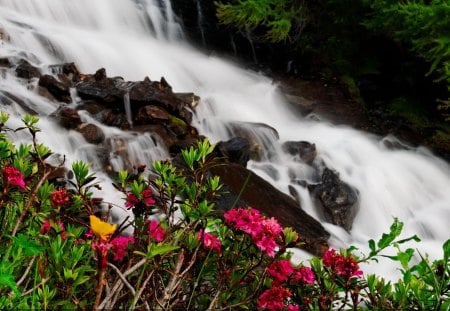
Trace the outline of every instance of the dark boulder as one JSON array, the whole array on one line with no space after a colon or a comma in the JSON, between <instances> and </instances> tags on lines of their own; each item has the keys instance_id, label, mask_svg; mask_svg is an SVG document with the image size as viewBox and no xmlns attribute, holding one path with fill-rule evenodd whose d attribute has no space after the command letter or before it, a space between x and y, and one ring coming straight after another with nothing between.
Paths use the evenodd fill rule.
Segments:
<instances>
[{"instance_id":1,"label":"dark boulder","mask_svg":"<svg viewBox=\"0 0 450 311\"><path fill-rule=\"evenodd\" d=\"M124 113L118 112L112 109L103 109L96 117L96 119L106 125L111 126L118 127L118 128L126 130L126 129L130 129L131 127L128 120L126 115Z\"/></svg>"},{"instance_id":2,"label":"dark boulder","mask_svg":"<svg viewBox=\"0 0 450 311\"><path fill-rule=\"evenodd\" d=\"M16 74L19 78L30 79L34 78L38 78L42 75L41 74L40 70L32 65L27 61L23 59L21 59L16 69Z\"/></svg>"},{"instance_id":3,"label":"dark boulder","mask_svg":"<svg viewBox=\"0 0 450 311\"><path fill-rule=\"evenodd\" d=\"M103 104L107 104L109 108L111 108L124 112L124 95L126 94L126 90L121 87L122 80L118 78L108 78L104 69L102 68L97 71L93 76L87 76L86 79L81 81L76 84L77 95L84 100L93 100Z\"/></svg>"},{"instance_id":4,"label":"dark boulder","mask_svg":"<svg viewBox=\"0 0 450 311\"><path fill-rule=\"evenodd\" d=\"M322 175L322 183L313 187L310 187L314 196L319 200L320 204L325 220L339 226L343 227L345 230L350 231L352 227L353 222L358 210L358 195L357 190L340 180L339 175L332 170L325 168Z\"/></svg>"},{"instance_id":5,"label":"dark boulder","mask_svg":"<svg viewBox=\"0 0 450 311\"><path fill-rule=\"evenodd\" d=\"M105 136L102 130L97 126L93 124L81 124L78 129L78 131L82 134L86 141L93 144L97 144L102 143L105 138Z\"/></svg>"},{"instance_id":6,"label":"dark boulder","mask_svg":"<svg viewBox=\"0 0 450 311\"><path fill-rule=\"evenodd\" d=\"M48 90L48 91L53 97L59 101L66 102L64 103L69 103L72 101L70 93L70 85L68 84L63 83L57 80L54 76L48 75L44 75L40 77L38 85Z\"/></svg>"},{"instance_id":7,"label":"dark boulder","mask_svg":"<svg viewBox=\"0 0 450 311\"><path fill-rule=\"evenodd\" d=\"M315 144L312 144L308 142L304 141L288 141L284 143L283 143L282 147L283 151L293 156L306 163L307 164L311 165L314 160L316 157L317 153Z\"/></svg>"},{"instance_id":8,"label":"dark boulder","mask_svg":"<svg viewBox=\"0 0 450 311\"><path fill-rule=\"evenodd\" d=\"M270 142L274 141L279 139L279 135L277 131L272 127L268 125L263 123L242 122L236 121L238 122L233 122L228 125L228 130L232 137L233 136L245 138L249 142L251 151L250 158L254 160L258 161L262 159L272 159L275 155L274 150L274 146Z\"/></svg>"},{"instance_id":9,"label":"dark boulder","mask_svg":"<svg viewBox=\"0 0 450 311\"><path fill-rule=\"evenodd\" d=\"M306 243L301 247L315 255L321 256L328 246L327 241L330 235L319 222L305 212L294 199L278 190L269 183L251 171L237 164L229 163L230 164L216 166L211 169L211 173L220 177L221 182L225 185L226 192L220 198L217 206L219 209L226 210L241 205L247 205L259 210L268 217L275 217L279 221L281 225L292 227L300 234L301 241Z\"/></svg>"},{"instance_id":10,"label":"dark boulder","mask_svg":"<svg viewBox=\"0 0 450 311\"><path fill-rule=\"evenodd\" d=\"M168 112L164 109L160 107L152 105L149 105L142 107L138 110L137 115L133 118L137 125L138 124L143 124L164 123L169 123L170 121L170 116Z\"/></svg>"},{"instance_id":11,"label":"dark boulder","mask_svg":"<svg viewBox=\"0 0 450 311\"><path fill-rule=\"evenodd\" d=\"M78 127L82 122L77 110L74 109L69 107L60 107L56 112L52 113L52 116L55 117L59 124L63 127L67 129L74 129Z\"/></svg>"},{"instance_id":12,"label":"dark boulder","mask_svg":"<svg viewBox=\"0 0 450 311\"><path fill-rule=\"evenodd\" d=\"M250 158L250 144L247 139L240 137L236 137L224 142L222 141L217 144L215 150L218 156L226 158L230 162L239 164L245 167Z\"/></svg>"},{"instance_id":13,"label":"dark boulder","mask_svg":"<svg viewBox=\"0 0 450 311\"><path fill-rule=\"evenodd\" d=\"M12 67L12 63L10 62L9 58L3 57L1 58L0 59L0 67L6 68L10 68Z\"/></svg>"},{"instance_id":14,"label":"dark boulder","mask_svg":"<svg viewBox=\"0 0 450 311\"><path fill-rule=\"evenodd\" d=\"M186 105L184 102L174 95L171 88L166 86L160 82L153 82L146 78L142 81L136 82L132 84L129 90L129 96L132 110L136 110L143 106L150 105L159 106L167 111L172 114L179 115L180 113Z\"/></svg>"}]
</instances>

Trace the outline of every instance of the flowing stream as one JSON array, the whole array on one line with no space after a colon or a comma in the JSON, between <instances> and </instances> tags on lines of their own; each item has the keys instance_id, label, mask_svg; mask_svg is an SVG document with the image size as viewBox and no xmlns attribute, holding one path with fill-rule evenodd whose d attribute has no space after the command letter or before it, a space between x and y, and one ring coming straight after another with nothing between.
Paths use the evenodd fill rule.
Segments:
<instances>
[{"instance_id":1,"label":"flowing stream","mask_svg":"<svg viewBox=\"0 0 450 311\"><path fill-rule=\"evenodd\" d=\"M378 238L387 231L395 216L405 223L404 236L416 234L424 240L416 247L433 257L442 256L441 244L449 238L450 202L450 166L423 148L403 150L388 150L381 138L346 127L335 126L323 120L303 118L293 113L270 79L216 57L207 56L197 51L184 41L182 29L172 12L169 0L0 0L0 58L6 57L15 62L23 57L46 73L52 71L49 65L74 61L82 73L92 73L103 66L109 76L121 76L128 80L141 80L146 76L155 81L164 76L176 92L193 92L203 98L197 108L194 125L214 142L230 138L232 134L228 125L231 121L264 123L278 130L279 140L266 131L256 130L261 147L272 155L263 156L261 161L251 161L247 166L286 194L292 178L315 182L312 169L281 151L281 143L290 140L315 142L318 151L317 160L338 171L342 180L358 189L360 208L350 233L329 223L323 224L332 235L330 244L336 248L353 244L364 250L370 238ZM60 155L66 155L68 164L77 158L91 162L94 170L102 168L93 146L85 142L80 134L60 128L46 117L58 107L35 92L36 81L24 82L5 69L0 69L0 102L2 111L7 110L12 116L11 126L18 126L24 111L34 111L41 117L39 139ZM136 136L98 124L110 139L129 140L128 159L116 158L111 161L117 170L128 160L139 164L167 157L167 152L145 135ZM297 190L302 208L315 217L320 219L307 190L299 185L292 185ZM112 191L107 175L99 172L98 176L103 182L105 196L111 201L120 201L120 196ZM389 276L389 263L383 263L382 273ZM83 121L96 122L86 113L81 113ZM13 137L18 141L24 138L20 132Z\"/></svg>"}]
</instances>

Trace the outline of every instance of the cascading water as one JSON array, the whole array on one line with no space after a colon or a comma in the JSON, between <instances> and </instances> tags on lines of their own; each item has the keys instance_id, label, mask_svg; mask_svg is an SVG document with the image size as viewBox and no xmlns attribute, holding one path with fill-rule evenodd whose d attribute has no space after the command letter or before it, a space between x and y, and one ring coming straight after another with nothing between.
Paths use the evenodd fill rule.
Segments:
<instances>
[{"instance_id":1,"label":"cascading water","mask_svg":"<svg viewBox=\"0 0 450 311\"><path fill-rule=\"evenodd\" d=\"M281 143L290 140L315 142L318 151L317 160L338 171L342 180L359 190L360 207L350 234L331 224L323 224L332 233L331 244L336 247L354 244L364 249L368 239L379 237L382 232L386 232L394 216L405 222L405 235L418 234L423 240L419 248L433 257L440 255L440 246L449 236L448 223L450 213L450 167L423 148L404 150L388 150L379 138L345 127L337 127L324 121L320 122L301 118L291 111L269 79L255 73L243 70L218 58L203 55L180 40L183 36L172 12L169 1L135 0L0 0L0 58L8 57L12 62L24 58L45 72L50 72L49 65L74 61L82 72L91 73L101 67L105 67L109 76L121 76L128 80L142 80L146 75L156 80L163 75L177 92L192 91L201 96L202 101L197 109L194 126L214 141L231 138L230 122L264 123L278 130L279 140L270 132L258 131L260 146L267 152L259 162L251 161L248 167L286 193L293 178L314 182L314 176L305 164L299 162L281 151ZM36 112L41 118L40 126L43 130L38 137L54 151L67 156L68 163L76 159L90 161L102 180L107 199L114 202L113 191L108 192L109 179L103 172L102 161L92 152L93 147L83 139L79 133L61 129L46 117L57 108L55 104L36 94L33 81L29 84L2 69L0 83L1 110L7 110L12 116L12 126L20 124L19 120L26 110ZM115 170L127 166L124 161L140 164L166 157L167 153L145 135L138 136L96 123L87 113L81 113L82 118L101 127L112 145L122 144L119 148L126 148L126 159L113 152L108 156ZM292 185L297 190L302 208L315 217L320 218L306 189L298 185ZM389 274L390 270L384 265L382 274ZM14 140L23 139L18 133Z\"/></svg>"}]
</instances>

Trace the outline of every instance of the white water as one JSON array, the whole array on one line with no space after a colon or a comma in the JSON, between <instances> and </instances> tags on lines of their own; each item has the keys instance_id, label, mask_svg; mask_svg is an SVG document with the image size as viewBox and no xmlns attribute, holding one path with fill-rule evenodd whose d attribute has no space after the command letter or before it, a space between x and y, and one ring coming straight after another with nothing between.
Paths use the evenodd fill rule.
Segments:
<instances>
[{"instance_id":1,"label":"white water","mask_svg":"<svg viewBox=\"0 0 450 311\"><path fill-rule=\"evenodd\" d=\"M350 234L332 224L323 224L333 235L330 241L334 248L353 244L364 248L369 238L377 238L388 229L394 216L405 223L404 236L417 234L424 240L418 247L435 258L441 255L440 245L450 236L448 226L450 218L450 167L423 148L406 151L392 151L386 149L379 138L348 128L300 118L290 111L269 79L245 70L218 58L205 56L180 40L183 36L167 1L160 1L164 10L158 10L157 0L0 0L0 30L7 39L0 40L0 57L24 57L47 73L48 65L66 62L75 62L82 73L92 73L101 67L105 67L109 76L122 76L127 80L142 80L146 75L155 81L163 75L177 92L194 92L203 99L197 109L196 124L200 131L216 141L230 137L226 127L228 121L262 122L276 128L280 136L279 142L263 135L260 141L267 151L273 149L279 152L268 162L250 162L249 167L286 193L292 174L299 179L313 180L312 170L305 165L280 152L280 143L289 140L305 140L317 144L318 159L339 172L342 179L359 190L361 207ZM94 153L94 147L84 141L80 134L59 128L45 117L58 106L38 96L31 85L27 85L6 72L2 72L0 92L6 91L22 99L41 116L40 127L44 130L38 136L56 152L66 155L69 163L77 158L92 162L94 170L100 170L102 165ZM144 134L138 137L100 125L110 139L129 142L128 160L135 164L147 163L167 155ZM319 217L306 190L297 185L302 207L314 217ZM18 124L23 111L17 104L0 107L12 113L13 123ZM112 196L106 175L99 174L109 201L119 202L121 198ZM124 159L111 153L111 162L116 170L125 166ZM267 166L279 171L276 179L271 178ZM389 277L391 267L385 262L382 272ZM87 113L83 113L82 118L92 121Z\"/></svg>"}]
</instances>

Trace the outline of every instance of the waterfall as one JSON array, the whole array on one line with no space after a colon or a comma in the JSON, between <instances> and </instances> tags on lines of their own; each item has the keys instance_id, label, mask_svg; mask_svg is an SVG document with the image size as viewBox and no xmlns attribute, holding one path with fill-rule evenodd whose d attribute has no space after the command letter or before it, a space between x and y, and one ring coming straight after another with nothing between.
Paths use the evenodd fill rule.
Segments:
<instances>
[{"instance_id":1,"label":"waterfall","mask_svg":"<svg viewBox=\"0 0 450 311\"><path fill-rule=\"evenodd\" d=\"M440 245L449 237L448 224L450 217L450 169L448 164L433 155L424 148L411 148L407 150L389 150L381 138L343 126L336 126L324 120L302 118L291 110L270 79L213 56L206 56L184 42L181 28L172 12L169 1L133 0L0 0L0 59L7 57L14 62L24 58L44 72L51 72L49 65L74 61L82 73L92 73L103 66L109 76L121 76L126 80L142 80L146 75L155 80L164 76L176 92L194 92L202 98L195 115L194 125L214 142L227 139L233 135L229 124L240 122L247 124L264 123L276 129L279 135L279 140L266 131L255 129L258 142L266 152L260 161L251 161L248 167L287 194L290 185L297 190L302 208L315 217L320 218L306 189L290 182L294 178L314 182L314 177L305 165L282 151L281 143L290 140L315 142L317 149L317 160L339 172L341 179L359 190L360 209L350 233L329 223L323 225L333 234L330 242L335 248L353 244L365 250L369 239L378 237L388 229L395 216L405 223L405 235L419 234L423 241L420 245L421 252L437 257L441 255ZM19 126L21 116L28 110L40 115L42 132L37 137L58 154L67 156L69 162L78 159L89 161L103 183L103 192L108 192L110 183L100 158L78 132L60 128L47 117L58 107L36 93L36 80L27 83L17 78L7 70L2 70L0 82L0 97L1 109L10 112L12 125ZM106 155L117 169L166 157L168 153L145 135L138 136L96 123L86 112L80 117L100 127L106 135L106 141L117 148L126 148L128 164L116 151ZM114 198L112 189L107 199L119 202L121 198ZM390 271L386 264L381 272L388 275ZM18 132L13 138L18 141L24 138Z\"/></svg>"}]
</instances>

